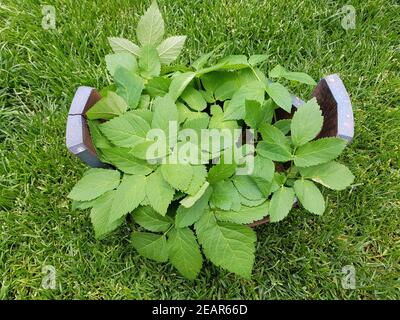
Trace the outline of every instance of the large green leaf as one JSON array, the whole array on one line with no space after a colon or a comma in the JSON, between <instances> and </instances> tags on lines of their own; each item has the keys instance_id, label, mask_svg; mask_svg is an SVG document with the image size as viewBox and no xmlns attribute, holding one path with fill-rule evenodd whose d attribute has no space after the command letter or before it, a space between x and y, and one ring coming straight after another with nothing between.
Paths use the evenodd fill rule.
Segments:
<instances>
[{"instance_id":1,"label":"large green leaf","mask_svg":"<svg viewBox=\"0 0 400 320\"><path fill-rule=\"evenodd\" d=\"M215 215L218 220L222 221L226 221L239 224L248 224L258 220L262 219L268 215L269 201L266 201L260 205L252 207L242 206L239 212L231 211L216 211Z\"/></svg>"},{"instance_id":2,"label":"large green leaf","mask_svg":"<svg viewBox=\"0 0 400 320\"><path fill-rule=\"evenodd\" d=\"M292 153L292 149L289 141L281 131L277 128L269 124L264 124L260 129L263 139L257 146L257 153L264 157L271 159L271 160L284 162L285 161L289 161L293 158Z\"/></svg>"},{"instance_id":3,"label":"large green leaf","mask_svg":"<svg viewBox=\"0 0 400 320\"><path fill-rule=\"evenodd\" d=\"M107 68L111 75L114 76L115 71L119 68L121 67L126 69L130 71L131 72L136 72L137 70L137 62L135 57L136 56L131 53L127 52L119 52L121 53L110 54L106 55L105 58Z\"/></svg>"},{"instance_id":4,"label":"large green leaf","mask_svg":"<svg viewBox=\"0 0 400 320\"><path fill-rule=\"evenodd\" d=\"M120 174L117 170L112 170L96 168L92 168L85 172L84 176L77 182L71 191L68 196L71 199L81 201L86 201L94 199L106 192L116 188L120 182Z\"/></svg>"},{"instance_id":5,"label":"large green leaf","mask_svg":"<svg viewBox=\"0 0 400 320\"><path fill-rule=\"evenodd\" d=\"M226 164L222 162L211 167L208 173L208 178L207 178L210 183L213 184L231 177L235 172L237 167L238 166L234 163L230 164Z\"/></svg>"},{"instance_id":6,"label":"large green leaf","mask_svg":"<svg viewBox=\"0 0 400 320\"><path fill-rule=\"evenodd\" d=\"M252 200L256 200L262 198L263 196L257 185L252 179L250 176L246 175L238 175L233 178L233 182L236 188L239 192L242 195L248 199Z\"/></svg>"},{"instance_id":7,"label":"large green leaf","mask_svg":"<svg viewBox=\"0 0 400 320\"><path fill-rule=\"evenodd\" d=\"M182 93L195 76L195 73L191 72L187 72L176 75L173 78L169 88L169 94L174 101L175 101L180 97Z\"/></svg>"},{"instance_id":8,"label":"large green leaf","mask_svg":"<svg viewBox=\"0 0 400 320\"><path fill-rule=\"evenodd\" d=\"M239 275L245 278L250 278L254 261L254 257L256 237L255 231L248 227L226 222L217 222L213 212L207 212L202 217L195 225L196 232L198 240L202 247L205 255L214 264Z\"/></svg>"},{"instance_id":9,"label":"large green leaf","mask_svg":"<svg viewBox=\"0 0 400 320\"><path fill-rule=\"evenodd\" d=\"M239 128L237 121L233 120L224 120L224 113L221 107L217 105L212 105L210 109L211 116L209 124L209 128L212 129L235 129Z\"/></svg>"},{"instance_id":10,"label":"large green leaf","mask_svg":"<svg viewBox=\"0 0 400 320\"><path fill-rule=\"evenodd\" d=\"M193 167L189 164L184 164L179 163L175 164L161 164L161 172L165 180L174 188L183 191L187 190L192 179L193 175Z\"/></svg>"},{"instance_id":11,"label":"large green leaf","mask_svg":"<svg viewBox=\"0 0 400 320\"><path fill-rule=\"evenodd\" d=\"M324 138L309 142L299 147L296 151L294 157L294 161L297 166L302 167L306 167L321 164L327 162L336 158L344 149L346 145L346 140L341 138L333 137L328 138Z\"/></svg>"},{"instance_id":12,"label":"large green leaf","mask_svg":"<svg viewBox=\"0 0 400 320\"><path fill-rule=\"evenodd\" d=\"M142 46L149 45L158 45L161 41L164 35L164 22L156 1L153 1L151 5L140 19L138 23L136 31L137 37L139 41Z\"/></svg>"},{"instance_id":13,"label":"large green leaf","mask_svg":"<svg viewBox=\"0 0 400 320\"><path fill-rule=\"evenodd\" d=\"M274 193L271 199L270 204L269 210L270 216L270 222L276 222L280 221L285 218L288 214L294 203L295 195L293 188L284 187L282 186Z\"/></svg>"},{"instance_id":14,"label":"large green leaf","mask_svg":"<svg viewBox=\"0 0 400 320\"><path fill-rule=\"evenodd\" d=\"M230 179L218 182L213 185L213 192L210 199L210 203L217 208L224 210L231 210L238 211L240 208L240 198L237 190Z\"/></svg>"},{"instance_id":15,"label":"large green leaf","mask_svg":"<svg viewBox=\"0 0 400 320\"><path fill-rule=\"evenodd\" d=\"M148 79L149 78L156 77L160 75L161 65L160 59L158 55L158 53L156 49L153 45L145 45L140 49L139 58L139 67L140 73L143 77Z\"/></svg>"},{"instance_id":16,"label":"large green leaf","mask_svg":"<svg viewBox=\"0 0 400 320\"><path fill-rule=\"evenodd\" d=\"M169 260L174 267L185 277L191 280L195 278L201 270L202 264L202 257L199 246L196 240L196 238L192 230L188 228L183 228L181 229L173 229L168 233L168 237L167 246L168 250Z\"/></svg>"},{"instance_id":17,"label":"large green leaf","mask_svg":"<svg viewBox=\"0 0 400 320\"><path fill-rule=\"evenodd\" d=\"M258 101L252 100L247 100L246 98L245 103L245 117L244 119L246 123L249 127L257 130L261 123L266 122L267 116L268 118L269 114L270 109L263 107L265 106Z\"/></svg>"},{"instance_id":18,"label":"large green leaf","mask_svg":"<svg viewBox=\"0 0 400 320\"><path fill-rule=\"evenodd\" d=\"M140 48L129 40L127 39L116 37L109 37L108 40L110 45L115 53L130 53L136 55L134 56L139 56L139 54Z\"/></svg>"},{"instance_id":19,"label":"large green leaf","mask_svg":"<svg viewBox=\"0 0 400 320\"><path fill-rule=\"evenodd\" d=\"M174 194L174 189L163 179L160 168L148 176L146 180L146 186L145 188L146 192L146 196L149 202L153 209L163 216L167 213L167 209L173 198Z\"/></svg>"},{"instance_id":20,"label":"large green leaf","mask_svg":"<svg viewBox=\"0 0 400 320\"><path fill-rule=\"evenodd\" d=\"M325 201L321 193L312 181L301 179L295 181L294 186L294 190L297 197L304 208L312 213L319 215L322 215L325 210Z\"/></svg>"},{"instance_id":21,"label":"large green leaf","mask_svg":"<svg viewBox=\"0 0 400 320\"><path fill-rule=\"evenodd\" d=\"M158 262L166 262L168 259L168 254L166 238L164 235L160 235L151 233L143 232L133 232L131 240L132 245L138 252L138 253L144 257L154 260Z\"/></svg>"},{"instance_id":22,"label":"large green leaf","mask_svg":"<svg viewBox=\"0 0 400 320\"><path fill-rule=\"evenodd\" d=\"M115 221L123 217L130 212L139 206L139 205L144 199L146 195L145 190L145 175L124 175L121 183L116 190L114 194L114 198L113 203L111 209L109 213L110 217L109 216L110 221Z\"/></svg>"},{"instance_id":23,"label":"large green leaf","mask_svg":"<svg viewBox=\"0 0 400 320\"><path fill-rule=\"evenodd\" d=\"M126 173L131 174L139 174L146 175L152 172L154 167L146 161L136 158L130 153L130 149L126 148L114 147L112 148L102 149L102 154L106 157L107 161L116 166L120 170Z\"/></svg>"},{"instance_id":24,"label":"large green leaf","mask_svg":"<svg viewBox=\"0 0 400 320\"><path fill-rule=\"evenodd\" d=\"M179 116L177 107L174 102L169 95L163 97L159 97L154 100L153 107L154 112L153 117L152 124L152 128L157 128L163 130L166 135L167 140L169 136L169 126L170 122L176 122L176 125L178 125Z\"/></svg>"},{"instance_id":25,"label":"large green leaf","mask_svg":"<svg viewBox=\"0 0 400 320\"><path fill-rule=\"evenodd\" d=\"M124 68L117 68L114 73L114 77L117 88L116 93L124 99L127 103L130 108L134 109L138 106L142 91L144 86L143 79L136 74Z\"/></svg>"},{"instance_id":26,"label":"large green leaf","mask_svg":"<svg viewBox=\"0 0 400 320\"><path fill-rule=\"evenodd\" d=\"M315 85L316 83L313 78L308 75L308 74L300 72L291 72L287 70L283 67L279 65L278 65L272 69L269 73L269 77L274 78L285 78L289 80L297 81L301 83L305 83L311 85Z\"/></svg>"},{"instance_id":27,"label":"large green leaf","mask_svg":"<svg viewBox=\"0 0 400 320\"><path fill-rule=\"evenodd\" d=\"M318 104L315 98L313 98L297 109L293 116L291 123L291 138L294 146L301 146L315 138L321 130L323 123L323 118L322 113Z\"/></svg>"},{"instance_id":28,"label":"large green leaf","mask_svg":"<svg viewBox=\"0 0 400 320\"><path fill-rule=\"evenodd\" d=\"M115 193L115 189L111 191L109 191L98 198L93 202L93 208L91 209L90 216L91 220L95 233L95 239L101 239L106 235L114 230L123 223L124 219L122 218L112 221L110 219L110 210L111 210Z\"/></svg>"},{"instance_id":29,"label":"large green leaf","mask_svg":"<svg viewBox=\"0 0 400 320\"><path fill-rule=\"evenodd\" d=\"M351 172L346 166L341 164L334 161L322 164L303 168L299 168L300 174L305 178L311 179L316 182L321 184L324 186L334 190L342 190L349 186L354 180L354 176Z\"/></svg>"},{"instance_id":30,"label":"large green leaf","mask_svg":"<svg viewBox=\"0 0 400 320\"><path fill-rule=\"evenodd\" d=\"M282 108L286 111L290 113L291 112L292 104L292 99L291 95L287 89L282 85L278 83L267 83L266 87L265 88L266 91L270 97L278 106Z\"/></svg>"},{"instance_id":31,"label":"large green leaf","mask_svg":"<svg viewBox=\"0 0 400 320\"><path fill-rule=\"evenodd\" d=\"M195 202L188 208L183 205L179 206L177 210L177 213L175 217L175 223L177 228L187 227L198 221L204 212L208 207L208 202L210 197L212 193L212 188L208 187L196 202Z\"/></svg>"},{"instance_id":32,"label":"large green leaf","mask_svg":"<svg viewBox=\"0 0 400 320\"><path fill-rule=\"evenodd\" d=\"M144 228L150 231L157 232L164 232L168 230L171 225L171 218L166 216L162 216L151 207L149 206L140 206L132 212L132 216L135 222Z\"/></svg>"},{"instance_id":33,"label":"large green leaf","mask_svg":"<svg viewBox=\"0 0 400 320\"><path fill-rule=\"evenodd\" d=\"M187 104L191 109L198 111L203 111L207 106L207 102L199 91L190 86L185 89L181 95L181 97Z\"/></svg>"},{"instance_id":34,"label":"large green leaf","mask_svg":"<svg viewBox=\"0 0 400 320\"><path fill-rule=\"evenodd\" d=\"M254 168L253 172L252 177L257 177L263 179L267 181L272 181L274 174L275 170L275 166L272 160L269 159L264 157L260 154L259 154L254 157Z\"/></svg>"},{"instance_id":35,"label":"large green leaf","mask_svg":"<svg viewBox=\"0 0 400 320\"><path fill-rule=\"evenodd\" d=\"M147 84L145 85L145 89L150 96L154 98L154 97L163 96L168 93L169 88L171 81L169 78L161 77L156 77L148 80Z\"/></svg>"},{"instance_id":36,"label":"large green leaf","mask_svg":"<svg viewBox=\"0 0 400 320\"><path fill-rule=\"evenodd\" d=\"M128 108L127 104L124 99L115 93L110 90L106 96L102 98L91 107L86 113L86 115L89 120L100 119L108 120L120 115L124 113Z\"/></svg>"},{"instance_id":37,"label":"large green leaf","mask_svg":"<svg viewBox=\"0 0 400 320\"><path fill-rule=\"evenodd\" d=\"M244 85L240 87L238 91L235 92L228 106L227 110L225 110L225 114L224 119L227 120L233 120L244 119L245 115L245 100L253 100L258 102L261 104L264 100L265 91L265 87L263 83L259 81L254 81Z\"/></svg>"},{"instance_id":38,"label":"large green leaf","mask_svg":"<svg viewBox=\"0 0 400 320\"><path fill-rule=\"evenodd\" d=\"M121 147L132 147L139 143L145 141L147 133L150 129L149 125L144 119L133 113L128 112L107 122L100 125L100 129L105 136L114 144Z\"/></svg>"},{"instance_id":39,"label":"large green leaf","mask_svg":"<svg viewBox=\"0 0 400 320\"><path fill-rule=\"evenodd\" d=\"M173 36L164 40L157 48L158 53L160 58L160 60L163 65L167 65L176 60L183 48L186 38L186 36Z\"/></svg>"}]
</instances>

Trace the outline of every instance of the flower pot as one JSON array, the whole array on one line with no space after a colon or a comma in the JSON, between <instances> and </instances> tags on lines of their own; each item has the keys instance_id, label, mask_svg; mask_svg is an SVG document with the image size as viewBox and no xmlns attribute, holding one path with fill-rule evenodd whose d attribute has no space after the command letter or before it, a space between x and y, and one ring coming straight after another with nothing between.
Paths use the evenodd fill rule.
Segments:
<instances>
[{"instance_id":1,"label":"flower pot","mask_svg":"<svg viewBox=\"0 0 400 320\"><path fill-rule=\"evenodd\" d=\"M320 80L313 92L312 96L316 98L321 108L324 120L322 129L317 138L338 136L350 142L354 135L354 123L352 107L350 99L346 89L340 77L336 74L332 74ZM67 148L89 166L94 167L108 167L108 165L101 162L97 156L90 134L86 119L85 114L101 97L100 93L95 89L90 87L81 86L77 90L73 99L68 115L66 130L66 142ZM295 110L303 104L302 100L293 96L292 105L292 112L288 113L282 109L277 109L277 118L278 120L292 117ZM254 226L269 222L269 217L262 219L249 225Z\"/></svg>"}]
</instances>

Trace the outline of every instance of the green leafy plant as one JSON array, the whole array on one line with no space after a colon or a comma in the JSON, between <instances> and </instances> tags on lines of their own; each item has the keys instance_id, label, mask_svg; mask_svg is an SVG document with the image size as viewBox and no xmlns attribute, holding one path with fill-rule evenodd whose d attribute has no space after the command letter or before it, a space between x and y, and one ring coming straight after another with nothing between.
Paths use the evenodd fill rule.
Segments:
<instances>
[{"instance_id":1,"label":"green leafy plant","mask_svg":"<svg viewBox=\"0 0 400 320\"><path fill-rule=\"evenodd\" d=\"M351 184L354 177L345 166L335 161L347 144L343 139L334 137L315 140L323 126L323 116L316 100L312 98L294 112L292 119L277 120L277 110L281 108L288 112L292 112L292 96L286 87L267 78L257 66L267 61L268 55L230 55L211 63L214 52L204 55L187 67L162 67L173 62L182 50L185 36L170 37L163 41L164 23L155 1L141 19L137 27L137 38L141 47L124 38L108 38L114 53L105 57L107 67L114 80L113 84L101 90L101 99L86 113L93 142L100 158L110 168L90 168L69 193L74 209L91 209L90 214L96 238L103 238L128 220L133 231L131 243L140 255L158 262L170 262L185 278L194 279L202 269L203 255L215 265L246 278L250 278L255 256L256 232L247 225L269 216L270 222L279 222L287 216L296 200L309 212L320 216L325 210L325 201L317 185L321 185L334 190L342 190ZM278 65L268 73L271 79L283 79L313 85L315 81L305 73L290 72ZM201 133L211 129L218 133L231 132L233 139L221 145L220 139L207 144L188 138L187 132ZM242 141L247 129L251 129L252 143ZM238 173L247 167L249 156L253 164L247 174ZM165 135L155 137L150 134L161 130ZM239 155L229 160L231 154Z\"/></svg>"}]
</instances>

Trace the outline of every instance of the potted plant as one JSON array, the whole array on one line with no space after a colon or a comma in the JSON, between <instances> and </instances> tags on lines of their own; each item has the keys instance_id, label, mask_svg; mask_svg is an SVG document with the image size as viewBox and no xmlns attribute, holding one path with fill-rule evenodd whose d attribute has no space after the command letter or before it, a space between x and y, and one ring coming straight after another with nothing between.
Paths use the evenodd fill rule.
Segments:
<instances>
[{"instance_id":1,"label":"potted plant","mask_svg":"<svg viewBox=\"0 0 400 320\"><path fill-rule=\"evenodd\" d=\"M203 255L216 265L245 278L250 278L254 261L256 233L252 226L269 221L275 223L285 218L296 201L312 214L321 215L325 209L325 201L317 185L321 185L335 190L342 190L351 184L354 178L348 169L334 160L342 152L353 133L351 107L347 94L339 78L333 75L321 81L314 92L315 97L305 102L293 97L285 86L275 80L287 80L314 85L314 80L305 73L291 72L280 66L273 68L267 78L257 67L268 59L266 55L238 55L228 56L211 63L213 52L204 55L187 67L169 67L182 50L186 37L175 36L164 39L164 23L157 5L154 1L138 23L137 36L140 46L121 38L108 38L114 53L105 57L108 70L115 82L100 91L85 87L79 89L72 104L67 127L67 144L71 151L92 166L77 183L68 195L75 209L91 208L90 215L96 238L102 238L120 226L128 217L133 221L132 246L143 256L159 262L170 262L185 278L194 279L201 270Z\"/></svg>"}]
</instances>

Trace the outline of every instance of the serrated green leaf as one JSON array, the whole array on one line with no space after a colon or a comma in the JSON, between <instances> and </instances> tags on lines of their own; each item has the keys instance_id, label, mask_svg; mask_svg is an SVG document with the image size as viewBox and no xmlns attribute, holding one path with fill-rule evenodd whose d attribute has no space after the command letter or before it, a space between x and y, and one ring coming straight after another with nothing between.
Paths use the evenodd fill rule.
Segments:
<instances>
[{"instance_id":1,"label":"serrated green leaf","mask_svg":"<svg viewBox=\"0 0 400 320\"><path fill-rule=\"evenodd\" d=\"M116 93L123 98L131 109L137 108L141 95L144 86L143 79L134 73L126 69L122 68L117 68L114 73L114 77L117 88Z\"/></svg>"},{"instance_id":2,"label":"serrated green leaf","mask_svg":"<svg viewBox=\"0 0 400 320\"><path fill-rule=\"evenodd\" d=\"M149 111L151 115L150 118L152 118L152 114L150 110L148 110L148 109L150 105L150 96L146 94L142 94L140 98L138 106L136 111ZM143 116L147 122L148 119L144 117Z\"/></svg>"},{"instance_id":3,"label":"serrated green leaf","mask_svg":"<svg viewBox=\"0 0 400 320\"><path fill-rule=\"evenodd\" d=\"M234 120L243 119L245 116L245 100L254 100L260 102L258 103L263 103L264 99L264 87L265 87L263 83L259 81L255 81L244 85L240 87L238 91L235 92L229 104L227 110L226 108L225 113L224 120Z\"/></svg>"},{"instance_id":4,"label":"serrated green leaf","mask_svg":"<svg viewBox=\"0 0 400 320\"><path fill-rule=\"evenodd\" d=\"M273 125L279 129L280 130L281 130L284 135L286 135L290 132L291 124L291 119L284 119L276 121Z\"/></svg>"},{"instance_id":5,"label":"serrated green leaf","mask_svg":"<svg viewBox=\"0 0 400 320\"><path fill-rule=\"evenodd\" d=\"M163 216L167 213L167 209L173 198L174 194L174 189L163 179L160 168L148 176L146 180L146 196L149 202L153 209Z\"/></svg>"},{"instance_id":6,"label":"serrated green leaf","mask_svg":"<svg viewBox=\"0 0 400 320\"><path fill-rule=\"evenodd\" d=\"M172 80L169 89L169 94L174 101L176 101L180 96L185 89L195 76L195 73L191 72L185 72L187 73L182 73L175 76Z\"/></svg>"},{"instance_id":7,"label":"serrated green leaf","mask_svg":"<svg viewBox=\"0 0 400 320\"><path fill-rule=\"evenodd\" d=\"M281 131L277 128L269 124L265 124L260 127L260 131L263 137L263 141L259 142L257 146L257 153L264 157L268 158L275 161L281 161L279 162L289 161L293 158L292 153L292 149L290 145L289 141Z\"/></svg>"},{"instance_id":8,"label":"serrated green leaf","mask_svg":"<svg viewBox=\"0 0 400 320\"><path fill-rule=\"evenodd\" d=\"M168 237L167 246L168 250L169 260L174 267L185 277L191 280L196 278L201 269L202 265L202 257L199 246L194 235L193 231L188 228L184 228L180 229L173 229L168 233Z\"/></svg>"},{"instance_id":9,"label":"serrated green leaf","mask_svg":"<svg viewBox=\"0 0 400 320\"><path fill-rule=\"evenodd\" d=\"M306 167L320 164L325 163L336 158L344 149L347 143L345 139L334 137L324 138L309 142L301 146L296 150L294 158L295 165L301 167Z\"/></svg>"},{"instance_id":10,"label":"serrated green leaf","mask_svg":"<svg viewBox=\"0 0 400 320\"><path fill-rule=\"evenodd\" d=\"M157 77L149 79L145 87L146 90L149 95L154 98L155 97L161 96L161 97L168 93L169 87L172 81L168 78L160 77Z\"/></svg>"},{"instance_id":11,"label":"serrated green leaf","mask_svg":"<svg viewBox=\"0 0 400 320\"><path fill-rule=\"evenodd\" d=\"M266 91L270 97L278 106L282 108L286 111L290 113L291 112L292 104L292 99L291 95L287 89L282 85L278 83L267 83L266 87L265 88Z\"/></svg>"},{"instance_id":12,"label":"serrated green leaf","mask_svg":"<svg viewBox=\"0 0 400 320\"><path fill-rule=\"evenodd\" d=\"M230 180L225 180L217 182L213 186L213 192L210 199L210 203L217 208L224 210L231 210L238 211L240 208L240 199L238 191Z\"/></svg>"},{"instance_id":13,"label":"serrated green leaf","mask_svg":"<svg viewBox=\"0 0 400 320\"><path fill-rule=\"evenodd\" d=\"M132 216L135 222L144 228L150 231L155 232L164 232L168 230L171 225L171 222L170 218L162 216L149 206L140 206L132 212Z\"/></svg>"},{"instance_id":14,"label":"serrated green leaf","mask_svg":"<svg viewBox=\"0 0 400 320\"><path fill-rule=\"evenodd\" d=\"M131 149L125 148L115 147L111 147L113 148L102 149L102 154L106 157L107 161L115 166L120 170L126 173L131 174L139 174L146 175L152 172L154 167L147 162L143 160L136 158L130 153Z\"/></svg>"},{"instance_id":15,"label":"serrated green leaf","mask_svg":"<svg viewBox=\"0 0 400 320\"><path fill-rule=\"evenodd\" d=\"M212 184L213 184L231 177L235 172L237 167L238 166L234 163L230 164L226 164L222 162L219 163L210 168L208 175L208 181Z\"/></svg>"},{"instance_id":16,"label":"serrated green leaf","mask_svg":"<svg viewBox=\"0 0 400 320\"><path fill-rule=\"evenodd\" d=\"M144 119L133 113L128 112L107 122L100 125L100 130L114 145L122 147L132 147L144 141L147 133L150 129L149 125Z\"/></svg>"},{"instance_id":17,"label":"serrated green leaf","mask_svg":"<svg viewBox=\"0 0 400 320\"><path fill-rule=\"evenodd\" d=\"M160 163L168 154L169 150L166 141L161 141L163 140L157 141L147 140L137 144L131 149L130 154L136 158L140 159L152 164Z\"/></svg>"},{"instance_id":18,"label":"serrated green leaf","mask_svg":"<svg viewBox=\"0 0 400 320\"><path fill-rule=\"evenodd\" d=\"M108 120L120 115L124 113L128 108L127 104L124 99L115 93L110 90L106 96L102 98L91 107L86 113L86 115L89 120L100 119Z\"/></svg>"},{"instance_id":19,"label":"serrated green leaf","mask_svg":"<svg viewBox=\"0 0 400 320\"><path fill-rule=\"evenodd\" d=\"M272 192L273 179L272 181L268 181L260 177L258 177L252 176L251 178L257 186L260 191L263 195L264 198L267 198ZM256 201L258 200L254 200L252 201ZM251 206L250 204L249 206ZM242 202L243 204L243 201Z\"/></svg>"},{"instance_id":20,"label":"serrated green leaf","mask_svg":"<svg viewBox=\"0 0 400 320\"><path fill-rule=\"evenodd\" d=\"M310 212L318 215L322 215L325 210L325 201L319 189L315 185L312 181L300 179L294 182L294 190L297 197L304 208Z\"/></svg>"},{"instance_id":21,"label":"serrated green leaf","mask_svg":"<svg viewBox=\"0 0 400 320\"><path fill-rule=\"evenodd\" d=\"M245 103L245 116L244 120L248 126L254 129L258 129L259 126L266 121L269 114L269 109L264 107L260 102L253 100L247 100L246 98Z\"/></svg>"},{"instance_id":22,"label":"serrated green leaf","mask_svg":"<svg viewBox=\"0 0 400 320\"><path fill-rule=\"evenodd\" d=\"M300 174L305 178L311 179L315 182L322 184L324 186L334 190L342 190L349 186L354 180L354 176L349 169L345 166L341 164L333 161L326 163L322 164L303 168L299 167Z\"/></svg>"},{"instance_id":23,"label":"serrated green leaf","mask_svg":"<svg viewBox=\"0 0 400 320\"><path fill-rule=\"evenodd\" d=\"M223 111L221 107L217 105L212 105L210 109L210 112L212 116L210 119L209 126L210 129L235 129L239 128L237 121L233 120L224 120L224 115Z\"/></svg>"},{"instance_id":24,"label":"serrated green leaf","mask_svg":"<svg viewBox=\"0 0 400 320\"><path fill-rule=\"evenodd\" d=\"M182 127L182 129L191 129L196 131L197 133L197 137L201 137L201 130L203 129L207 129L209 124L210 118L207 113L202 112L204 113L191 113L188 118L185 122Z\"/></svg>"},{"instance_id":25,"label":"serrated green leaf","mask_svg":"<svg viewBox=\"0 0 400 320\"><path fill-rule=\"evenodd\" d=\"M149 125L151 125L153 116L153 112L151 110L145 109L135 109L137 110L132 110L128 112L136 115L140 117L146 121ZM144 97L143 95L142 97Z\"/></svg>"},{"instance_id":26,"label":"serrated green leaf","mask_svg":"<svg viewBox=\"0 0 400 320\"><path fill-rule=\"evenodd\" d=\"M161 65L160 59L158 55L158 53L155 47L151 45L145 45L140 49L139 56L139 67L140 73L143 77L148 78L156 77L160 75Z\"/></svg>"},{"instance_id":27,"label":"serrated green leaf","mask_svg":"<svg viewBox=\"0 0 400 320\"><path fill-rule=\"evenodd\" d=\"M172 187L179 190L184 191L188 188L193 176L193 167L189 164L184 164L179 163L175 164L163 164L160 166L163 177Z\"/></svg>"},{"instance_id":28,"label":"serrated green leaf","mask_svg":"<svg viewBox=\"0 0 400 320\"><path fill-rule=\"evenodd\" d=\"M272 181L274 174L275 170L275 166L272 160L269 159L262 156L262 155L259 154L254 157L254 168L253 172L251 176L253 177L257 177L263 179L267 181Z\"/></svg>"},{"instance_id":29,"label":"serrated green leaf","mask_svg":"<svg viewBox=\"0 0 400 320\"><path fill-rule=\"evenodd\" d=\"M258 220L262 219L268 215L269 201L266 201L260 205L252 207L248 207L244 206L241 207L240 211L237 212L233 211L223 211L219 210L215 212L216 218L221 221L225 221L240 224L248 224Z\"/></svg>"},{"instance_id":30,"label":"serrated green leaf","mask_svg":"<svg viewBox=\"0 0 400 320\"><path fill-rule=\"evenodd\" d=\"M124 219L122 218L112 221L110 220L110 216L109 214L112 207L114 197L115 193L115 189L111 191L109 191L98 198L93 202L93 208L91 209L90 216L91 220L95 233L95 239L101 239L106 235L114 230L123 223Z\"/></svg>"},{"instance_id":31,"label":"serrated green leaf","mask_svg":"<svg viewBox=\"0 0 400 320\"><path fill-rule=\"evenodd\" d=\"M144 199L146 195L145 190L145 175L124 175L121 183L115 191L114 196L113 203L111 209L109 213L109 219L111 222L119 219L123 217L130 212L137 208Z\"/></svg>"},{"instance_id":32,"label":"serrated green leaf","mask_svg":"<svg viewBox=\"0 0 400 320\"><path fill-rule=\"evenodd\" d=\"M207 107L207 103L206 101L199 91L190 86L185 89L181 95L181 97L187 104L191 109L198 111L202 111Z\"/></svg>"},{"instance_id":33,"label":"serrated green leaf","mask_svg":"<svg viewBox=\"0 0 400 320\"><path fill-rule=\"evenodd\" d=\"M168 259L168 255L167 244L165 236L151 233L143 232L133 232L131 240L133 247L137 250L139 254L146 258L154 260L158 262L166 262Z\"/></svg>"},{"instance_id":34,"label":"serrated green leaf","mask_svg":"<svg viewBox=\"0 0 400 320\"><path fill-rule=\"evenodd\" d=\"M246 198L239 193L240 198L241 200L241 204L246 207L255 207L260 205L266 201L266 198L263 198L255 200L250 200Z\"/></svg>"},{"instance_id":35,"label":"serrated green leaf","mask_svg":"<svg viewBox=\"0 0 400 320\"><path fill-rule=\"evenodd\" d=\"M110 45L115 53L130 53L136 56L140 56L139 55L140 48L138 46L127 39L116 37L109 37L108 40Z\"/></svg>"},{"instance_id":36,"label":"serrated green leaf","mask_svg":"<svg viewBox=\"0 0 400 320\"><path fill-rule=\"evenodd\" d=\"M158 54L160 58L161 63L165 65L167 65L176 60L183 48L186 38L186 36L173 36L164 40L157 48Z\"/></svg>"},{"instance_id":37,"label":"serrated green leaf","mask_svg":"<svg viewBox=\"0 0 400 320\"><path fill-rule=\"evenodd\" d=\"M292 143L296 146L301 146L315 138L322 129L323 122L323 118L322 113L318 104L315 98L313 98L297 109L293 116L291 123L291 135Z\"/></svg>"},{"instance_id":38,"label":"serrated green leaf","mask_svg":"<svg viewBox=\"0 0 400 320\"><path fill-rule=\"evenodd\" d=\"M79 201L88 201L96 198L106 192L116 188L120 182L120 174L118 171L98 168L91 168L85 172L84 176L77 182L69 194L68 198Z\"/></svg>"},{"instance_id":39,"label":"serrated green leaf","mask_svg":"<svg viewBox=\"0 0 400 320\"><path fill-rule=\"evenodd\" d=\"M237 274L245 278L250 278L254 261L254 257L256 236L255 232L249 227L225 222L217 222L213 213L207 211L195 225L196 233L199 241L207 258L217 266L219 266L229 271Z\"/></svg>"},{"instance_id":40,"label":"serrated green leaf","mask_svg":"<svg viewBox=\"0 0 400 320\"><path fill-rule=\"evenodd\" d=\"M139 41L142 46L149 45L158 45L161 41L164 35L164 22L156 1L153 1L151 5L140 19L138 23L136 31L137 37Z\"/></svg>"},{"instance_id":41,"label":"serrated green leaf","mask_svg":"<svg viewBox=\"0 0 400 320\"><path fill-rule=\"evenodd\" d=\"M307 84L312 85L316 85L316 83L313 78L308 75L308 74L300 72L291 72L287 70L283 67L279 65L278 65L272 69L269 73L269 77L274 78L284 78L289 80L298 81L298 82Z\"/></svg>"},{"instance_id":42,"label":"serrated green leaf","mask_svg":"<svg viewBox=\"0 0 400 320\"><path fill-rule=\"evenodd\" d=\"M202 96L206 101L206 102L211 104L216 102L216 100L213 96L212 93L209 92L204 90L199 90L199 91Z\"/></svg>"},{"instance_id":43,"label":"serrated green leaf","mask_svg":"<svg viewBox=\"0 0 400 320\"><path fill-rule=\"evenodd\" d=\"M217 65L220 67L217 69L220 69L237 70L250 67L249 66L249 64L245 55L231 55L225 57L218 61Z\"/></svg>"},{"instance_id":44,"label":"serrated green leaf","mask_svg":"<svg viewBox=\"0 0 400 320\"><path fill-rule=\"evenodd\" d=\"M136 56L131 53L127 52L119 52L121 53L110 54L106 55L105 58L107 68L111 75L114 76L115 71L119 68L121 67L130 71L131 72L136 72L138 67L137 62L135 57Z\"/></svg>"},{"instance_id":45,"label":"serrated green leaf","mask_svg":"<svg viewBox=\"0 0 400 320\"><path fill-rule=\"evenodd\" d=\"M263 197L263 195L255 183L250 176L244 175L239 175L234 177L232 181L234 185L241 195L251 200L255 200L259 199Z\"/></svg>"},{"instance_id":46,"label":"serrated green leaf","mask_svg":"<svg viewBox=\"0 0 400 320\"><path fill-rule=\"evenodd\" d=\"M179 116L177 107L174 102L169 95L163 97L159 97L154 100L153 107L154 112L153 117L152 124L152 128L157 128L163 130L168 140L169 134L169 126L170 122L176 122L178 125Z\"/></svg>"},{"instance_id":47,"label":"serrated green leaf","mask_svg":"<svg viewBox=\"0 0 400 320\"><path fill-rule=\"evenodd\" d=\"M201 188L202 193L199 191L200 196L196 196L197 200L192 198L189 204L186 200L183 205L182 203L185 199L181 200L182 205L178 207L177 212L175 218L175 224L177 228L187 227L198 221L198 220L202 215L207 208L208 210L208 202L212 193L212 188L205 184L206 188ZM185 205L189 206L191 207L185 207Z\"/></svg>"},{"instance_id":48,"label":"serrated green leaf","mask_svg":"<svg viewBox=\"0 0 400 320\"><path fill-rule=\"evenodd\" d=\"M269 212L270 216L270 222L277 222L283 220L287 216L293 205L295 197L295 194L293 188L284 187L282 186L275 192L274 192L270 202Z\"/></svg>"}]
</instances>

